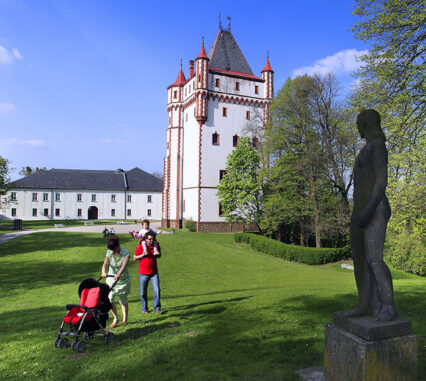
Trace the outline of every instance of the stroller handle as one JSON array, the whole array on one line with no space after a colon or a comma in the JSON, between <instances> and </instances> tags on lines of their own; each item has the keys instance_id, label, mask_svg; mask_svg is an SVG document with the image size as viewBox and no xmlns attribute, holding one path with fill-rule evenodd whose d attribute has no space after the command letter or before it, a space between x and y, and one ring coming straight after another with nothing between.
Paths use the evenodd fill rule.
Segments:
<instances>
[{"instance_id":1,"label":"stroller handle","mask_svg":"<svg viewBox=\"0 0 426 381\"><path fill-rule=\"evenodd\" d=\"M111 290L112 290L119 280L120 278L118 277L116 281L110 286ZM113 275L107 274L105 278L111 277L115 277L115 275ZM103 276L99 277L98 282L100 282L101 281L103 277L101 277Z\"/></svg>"}]
</instances>

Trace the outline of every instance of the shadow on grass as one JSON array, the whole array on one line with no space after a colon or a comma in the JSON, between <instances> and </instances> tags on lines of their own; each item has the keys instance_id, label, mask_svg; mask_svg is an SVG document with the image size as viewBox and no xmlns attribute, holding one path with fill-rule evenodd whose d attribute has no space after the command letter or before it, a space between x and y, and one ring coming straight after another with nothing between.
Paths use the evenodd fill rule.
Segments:
<instances>
[{"instance_id":1,"label":"shadow on grass","mask_svg":"<svg viewBox=\"0 0 426 381\"><path fill-rule=\"evenodd\" d=\"M148 325L144 327L137 327L128 329L123 333L118 336L120 341L136 340L137 339L148 335L163 329L172 329L180 326L180 323L176 322L168 322L164 323L155 325Z\"/></svg>"},{"instance_id":2,"label":"shadow on grass","mask_svg":"<svg viewBox=\"0 0 426 381\"><path fill-rule=\"evenodd\" d=\"M21 293L25 290L71 283L79 283L86 278L93 277L93 274L99 274L102 263L102 257L100 261L77 263L69 263L56 261L52 262L39 262L33 261L17 262L0 267L0 295L3 297ZM76 295L78 290L76 286Z\"/></svg>"},{"instance_id":3,"label":"shadow on grass","mask_svg":"<svg viewBox=\"0 0 426 381\"><path fill-rule=\"evenodd\" d=\"M39 232L17 237L12 240L8 241L0 246L0 258L9 256L29 253L35 251L53 251L64 250L81 247L84 248L90 247L105 248L105 252L108 240L99 234L87 233L57 232ZM120 241L124 248L128 244L130 252L136 245L136 241L126 235L119 235Z\"/></svg>"},{"instance_id":4,"label":"shadow on grass","mask_svg":"<svg viewBox=\"0 0 426 381\"><path fill-rule=\"evenodd\" d=\"M211 301L195 304L190 304L186 305L178 306L168 309L168 313L170 312L182 310L192 309L198 307L215 304L222 303L231 302L235 302L245 300L250 298L253 296L247 296L245 297L240 297L231 299L223 300L217 300Z\"/></svg>"}]
</instances>

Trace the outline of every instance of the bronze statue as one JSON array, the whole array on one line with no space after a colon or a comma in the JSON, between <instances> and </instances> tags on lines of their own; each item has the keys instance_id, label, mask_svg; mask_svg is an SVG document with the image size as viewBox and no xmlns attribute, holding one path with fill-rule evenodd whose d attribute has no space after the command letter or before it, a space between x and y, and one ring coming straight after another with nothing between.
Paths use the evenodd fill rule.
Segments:
<instances>
[{"instance_id":1,"label":"bronze statue","mask_svg":"<svg viewBox=\"0 0 426 381\"><path fill-rule=\"evenodd\" d=\"M372 315L381 321L391 321L396 315L396 309L394 303L392 279L390 271L383 259L383 252L387 223L391 215L390 205L386 197L388 153L385 144L386 139L380 125L380 116L378 112L372 109L361 111L357 118L357 126L361 137L367 140L356 159L354 169L354 209L351 217L350 230L351 248L354 265L355 277L359 298L358 305L352 310L345 312L345 316L357 316Z\"/></svg>"}]
</instances>

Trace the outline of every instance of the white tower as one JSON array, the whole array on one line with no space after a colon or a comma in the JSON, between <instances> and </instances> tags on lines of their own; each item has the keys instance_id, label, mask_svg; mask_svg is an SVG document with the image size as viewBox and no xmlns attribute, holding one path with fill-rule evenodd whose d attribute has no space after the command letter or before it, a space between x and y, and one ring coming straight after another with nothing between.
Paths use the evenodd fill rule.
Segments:
<instances>
[{"instance_id":1,"label":"white tower","mask_svg":"<svg viewBox=\"0 0 426 381\"><path fill-rule=\"evenodd\" d=\"M167 131L167 149L164 164L164 181L162 223L164 227L181 227L184 220L193 219L197 224L197 231L230 231L230 227L220 213L216 188L225 169L227 157L237 145L238 138L244 134L244 128L257 113L263 114L266 120L273 95L273 74L268 57L261 77L255 76L252 71L228 27L227 29L220 28L214 42L207 56L203 42L200 52L195 61L190 61L188 81L186 80L181 67L177 80L168 87L168 102L169 124Z\"/></svg>"}]
</instances>

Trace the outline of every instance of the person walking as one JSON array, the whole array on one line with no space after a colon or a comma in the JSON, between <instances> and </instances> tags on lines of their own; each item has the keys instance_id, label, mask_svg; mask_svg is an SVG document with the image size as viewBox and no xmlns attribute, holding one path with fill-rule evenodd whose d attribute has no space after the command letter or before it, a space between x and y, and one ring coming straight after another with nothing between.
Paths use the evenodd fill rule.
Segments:
<instances>
[{"instance_id":1,"label":"person walking","mask_svg":"<svg viewBox=\"0 0 426 381\"><path fill-rule=\"evenodd\" d=\"M120 247L119 239L116 235L114 238L109 239L107 246L108 250L105 257L101 272L102 277L106 277L108 269L108 275L113 275L113 277L107 277L105 282L110 286L118 279L119 279L114 288L110 293L109 296L112 306L113 321L110 328L115 328L119 321L115 299L117 297L121 305L122 313L122 325L126 325L128 320L128 295L130 292L130 275L127 267L129 262L130 254L128 250Z\"/></svg>"},{"instance_id":2,"label":"person walking","mask_svg":"<svg viewBox=\"0 0 426 381\"><path fill-rule=\"evenodd\" d=\"M149 281L151 282L154 296L153 301L154 312L158 314L162 314L160 296L159 274L158 273L157 258L161 257L161 248L159 254L154 253L155 232L149 231L144 235L144 242L146 243L147 251L145 254L142 243L137 246L133 260L139 260L139 270L140 290L140 294L142 306L142 313L146 314L149 312L147 298L147 290Z\"/></svg>"}]
</instances>

